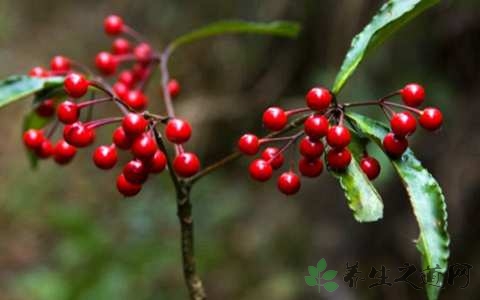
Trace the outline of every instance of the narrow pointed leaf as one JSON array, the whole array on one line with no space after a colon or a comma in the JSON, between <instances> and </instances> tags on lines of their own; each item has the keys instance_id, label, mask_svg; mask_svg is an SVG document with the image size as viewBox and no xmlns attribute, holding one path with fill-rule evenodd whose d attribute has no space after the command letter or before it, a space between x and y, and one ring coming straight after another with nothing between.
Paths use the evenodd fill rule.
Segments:
<instances>
[{"instance_id":1,"label":"narrow pointed leaf","mask_svg":"<svg viewBox=\"0 0 480 300\"><path fill-rule=\"evenodd\" d=\"M352 41L351 46L342 64L340 71L337 75L332 89L333 93L338 93L355 70L367 55L396 31L426 9L439 2L439 0L390 0L384 4L366 27L360 33L356 35Z\"/></svg>"},{"instance_id":2,"label":"narrow pointed leaf","mask_svg":"<svg viewBox=\"0 0 480 300\"><path fill-rule=\"evenodd\" d=\"M226 21L222 21L216 22L181 36L174 40L170 45L172 50L186 44L202 39L218 35L233 34L246 34L269 35L290 38L295 38L298 34L300 30L300 26L297 22L281 21L269 22L265 23L255 22L250 22L238 20L228 20Z\"/></svg>"},{"instance_id":3,"label":"narrow pointed leaf","mask_svg":"<svg viewBox=\"0 0 480 300\"><path fill-rule=\"evenodd\" d=\"M0 82L0 108L9 104L13 102L24 98L42 90L56 87L60 87L63 83L63 78L59 77L39 78L27 76L12 76Z\"/></svg>"},{"instance_id":4,"label":"narrow pointed leaf","mask_svg":"<svg viewBox=\"0 0 480 300\"><path fill-rule=\"evenodd\" d=\"M422 256L422 263L423 269L430 268L434 268L438 265L442 273L446 272L449 254L449 245L450 241L447 229L447 215L445 199L441 189L437 182L433 177L421 164L409 148L401 158L391 160L395 170L401 178L406 189L416 218L419 226L420 234L416 242L417 248L420 252ZM347 117L362 133L380 146L381 146L383 138L388 132L388 127L381 123L365 116L353 113L348 113ZM441 289L431 285L426 285L427 296L430 300L437 299Z\"/></svg>"}]
</instances>

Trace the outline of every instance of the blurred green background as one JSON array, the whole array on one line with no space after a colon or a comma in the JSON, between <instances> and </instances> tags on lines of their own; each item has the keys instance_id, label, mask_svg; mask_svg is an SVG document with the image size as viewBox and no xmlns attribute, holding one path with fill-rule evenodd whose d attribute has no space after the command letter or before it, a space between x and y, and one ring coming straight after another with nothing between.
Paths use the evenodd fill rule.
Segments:
<instances>
[{"instance_id":1,"label":"blurred green background","mask_svg":"<svg viewBox=\"0 0 480 300\"><path fill-rule=\"evenodd\" d=\"M240 134L246 131L263 132L260 120L263 109L274 103L289 108L302 106L302 95L314 84L331 85L353 36L366 24L383 1L331 0L155 1L26 1L0 0L0 77L26 73L33 65L47 65L53 55L62 54L91 65L95 53L110 47L111 40L103 34L102 23L106 14L117 13L160 48L177 36L207 23L229 18L266 21L280 19L297 20L304 28L298 40L248 36L220 37L185 47L172 56L170 73L182 83L183 91L175 104L179 115L190 120L194 127L194 136L187 148L198 152L205 165L230 152ZM115 178L119 170L100 172L91 163L91 148L80 152L72 164L60 168L51 161L42 162L37 172L30 170L20 137L22 116L29 110L30 100L8 106L0 114L0 300L113 299L186 299L179 252L179 231L171 185L165 173L149 181L140 195L132 199L123 199L115 190ZM408 261L420 268L420 259L412 241L419 232L405 193L386 161L382 161L383 174L376 184L383 196L385 205L384 220L371 224L355 223L336 180L326 173L316 180L304 180L301 193L288 199L277 191L274 182L260 184L249 181L245 158L199 182L193 191L197 261L210 299L424 299L424 291L415 291L406 284L368 289L371 280L352 290L342 280L346 263L359 262L364 277L372 267L388 266L389 282L400 275L397 269ZM480 266L478 234L480 159L479 119L480 93L480 6L477 0L445 1L412 22L373 54L351 79L340 96L341 100L373 99L414 80L427 86L428 104L439 106L445 114L444 131L430 135L419 129L412 142L415 152L443 187L448 204L452 254L450 263L463 262L474 266L469 287L461 291L459 283L443 291L441 299L474 299L480 290L480 281L475 270ZM307 266L314 265L322 257L327 259L329 269L338 270L339 290L328 295L306 285ZM157 75L152 82L149 95L155 111L162 112ZM112 114L116 108L101 106L97 114ZM102 131L99 141L109 140L107 129ZM418 271L411 279L419 283ZM374 110L371 115L383 116Z\"/></svg>"}]
</instances>

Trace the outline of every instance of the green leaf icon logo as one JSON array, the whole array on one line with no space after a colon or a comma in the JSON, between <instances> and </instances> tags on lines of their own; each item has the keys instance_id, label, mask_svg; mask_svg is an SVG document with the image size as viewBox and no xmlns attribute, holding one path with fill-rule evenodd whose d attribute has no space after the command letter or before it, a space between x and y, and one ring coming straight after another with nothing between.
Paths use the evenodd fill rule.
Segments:
<instances>
[{"instance_id":1,"label":"green leaf icon logo","mask_svg":"<svg viewBox=\"0 0 480 300\"><path fill-rule=\"evenodd\" d=\"M339 285L331 280L335 278L338 273L336 270L329 270L325 271L327 266L327 261L323 257L317 264L317 266L309 266L308 269L309 276L305 276L305 281L307 285L312 287L317 285L320 293L323 287L327 292L333 292L338 289Z\"/></svg>"}]
</instances>

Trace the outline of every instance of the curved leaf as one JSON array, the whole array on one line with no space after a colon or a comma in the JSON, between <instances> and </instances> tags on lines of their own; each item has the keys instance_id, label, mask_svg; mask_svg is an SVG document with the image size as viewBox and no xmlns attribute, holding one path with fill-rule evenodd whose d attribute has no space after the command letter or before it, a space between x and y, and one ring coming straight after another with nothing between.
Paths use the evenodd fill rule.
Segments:
<instances>
[{"instance_id":1,"label":"curved leaf","mask_svg":"<svg viewBox=\"0 0 480 300\"><path fill-rule=\"evenodd\" d=\"M416 244L419 251L421 252L423 269L432 268L439 266L440 272L445 273L448 263L450 239L447 230L447 213L445 200L440 186L430 173L424 168L409 148L400 159L391 160L395 170L401 178L409 196L411 204L419 226L420 234ZM365 116L353 113L348 113L347 118L352 121L358 130L359 130L369 138L381 146L383 138L388 132L388 127L381 123ZM440 289L434 286L426 284L427 295L429 299L437 299Z\"/></svg>"},{"instance_id":2,"label":"curved leaf","mask_svg":"<svg viewBox=\"0 0 480 300\"><path fill-rule=\"evenodd\" d=\"M329 292L334 292L337 288L338 290L339 285L335 282L331 281L332 282L328 282L324 284L324 288Z\"/></svg>"},{"instance_id":3,"label":"curved leaf","mask_svg":"<svg viewBox=\"0 0 480 300\"><path fill-rule=\"evenodd\" d=\"M391 0L384 4L363 31L356 35L352 41L351 46L343 62L340 70L335 80L332 90L335 94L339 92L347 80L352 74L368 53L384 41L397 30L429 7L439 2L439 0Z\"/></svg>"},{"instance_id":4,"label":"curved leaf","mask_svg":"<svg viewBox=\"0 0 480 300\"><path fill-rule=\"evenodd\" d=\"M316 278L312 276L305 276L305 281L307 285L312 286L316 286L318 283Z\"/></svg>"},{"instance_id":5,"label":"curved leaf","mask_svg":"<svg viewBox=\"0 0 480 300\"><path fill-rule=\"evenodd\" d=\"M314 277L317 277L318 276L318 272L316 268L313 266L309 266L308 269L309 274Z\"/></svg>"},{"instance_id":6,"label":"curved leaf","mask_svg":"<svg viewBox=\"0 0 480 300\"><path fill-rule=\"evenodd\" d=\"M12 76L0 82L0 108L15 101L19 100L42 90L61 86L63 83L63 77L55 77L41 78L26 76Z\"/></svg>"},{"instance_id":7,"label":"curved leaf","mask_svg":"<svg viewBox=\"0 0 480 300\"><path fill-rule=\"evenodd\" d=\"M330 169L330 173L339 180L341 186L344 191L349 207L353 211L354 217L358 222L371 222L379 220L383 217L383 204L379 194L371 182L362 171L355 157L352 157L352 161L346 170L342 172L336 172Z\"/></svg>"},{"instance_id":8,"label":"curved leaf","mask_svg":"<svg viewBox=\"0 0 480 300\"><path fill-rule=\"evenodd\" d=\"M326 271L322 276L322 279L329 281L335 278L338 272L334 270L330 270Z\"/></svg>"},{"instance_id":9,"label":"curved leaf","mask_svg":"<svg viewBox=\"0 0 480 300\"><path fill-rule=\"evenodd\" d=\"M327 265L327 263L325 259L323 257L317 264L317 272L322 272L326 269Z\"/></svg>"},{"instance_id":10,"label":"curved leaf","mask_svg":"<svg viewBox=\"0 0 480 300\"><path fill-rule=\"evenodd\" d=\"M237 20L230 20L226 21L221 21L210 24L179 37L170 44L172 50L182 45L187 44L202 39L218 35L227 34L239 34L243 33L248 34L269 35L293 38L297 36L300 30L300 26L298 23L286 21L278 21L266 23L254 22L249 22Z\"/></svg>"}]
</instances>

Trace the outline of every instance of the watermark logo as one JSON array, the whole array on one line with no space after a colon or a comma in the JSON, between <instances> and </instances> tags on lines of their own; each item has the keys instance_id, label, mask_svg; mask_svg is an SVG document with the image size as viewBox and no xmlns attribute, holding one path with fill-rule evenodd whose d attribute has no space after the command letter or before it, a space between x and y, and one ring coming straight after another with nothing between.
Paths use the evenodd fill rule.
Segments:
<instances>
[{"instance_id":1,"label":"watermark logo","mask_svg":"<svg viewBox=\"0 0 480 300\"><path fill-rule=\"evenodd\" d=\"M312 287L314 286L318 286L318 291L321 292L323 286L326 291L330 292L334 292L340 286L336 282L332 281L336 276L338 272L335 270L329 270L325 271L327 266L326 260L323 257L317 264L316 266L309 266L308 268L309 276L305 276L305 281L307 285Z\"/></svg>"}]
</instances>

